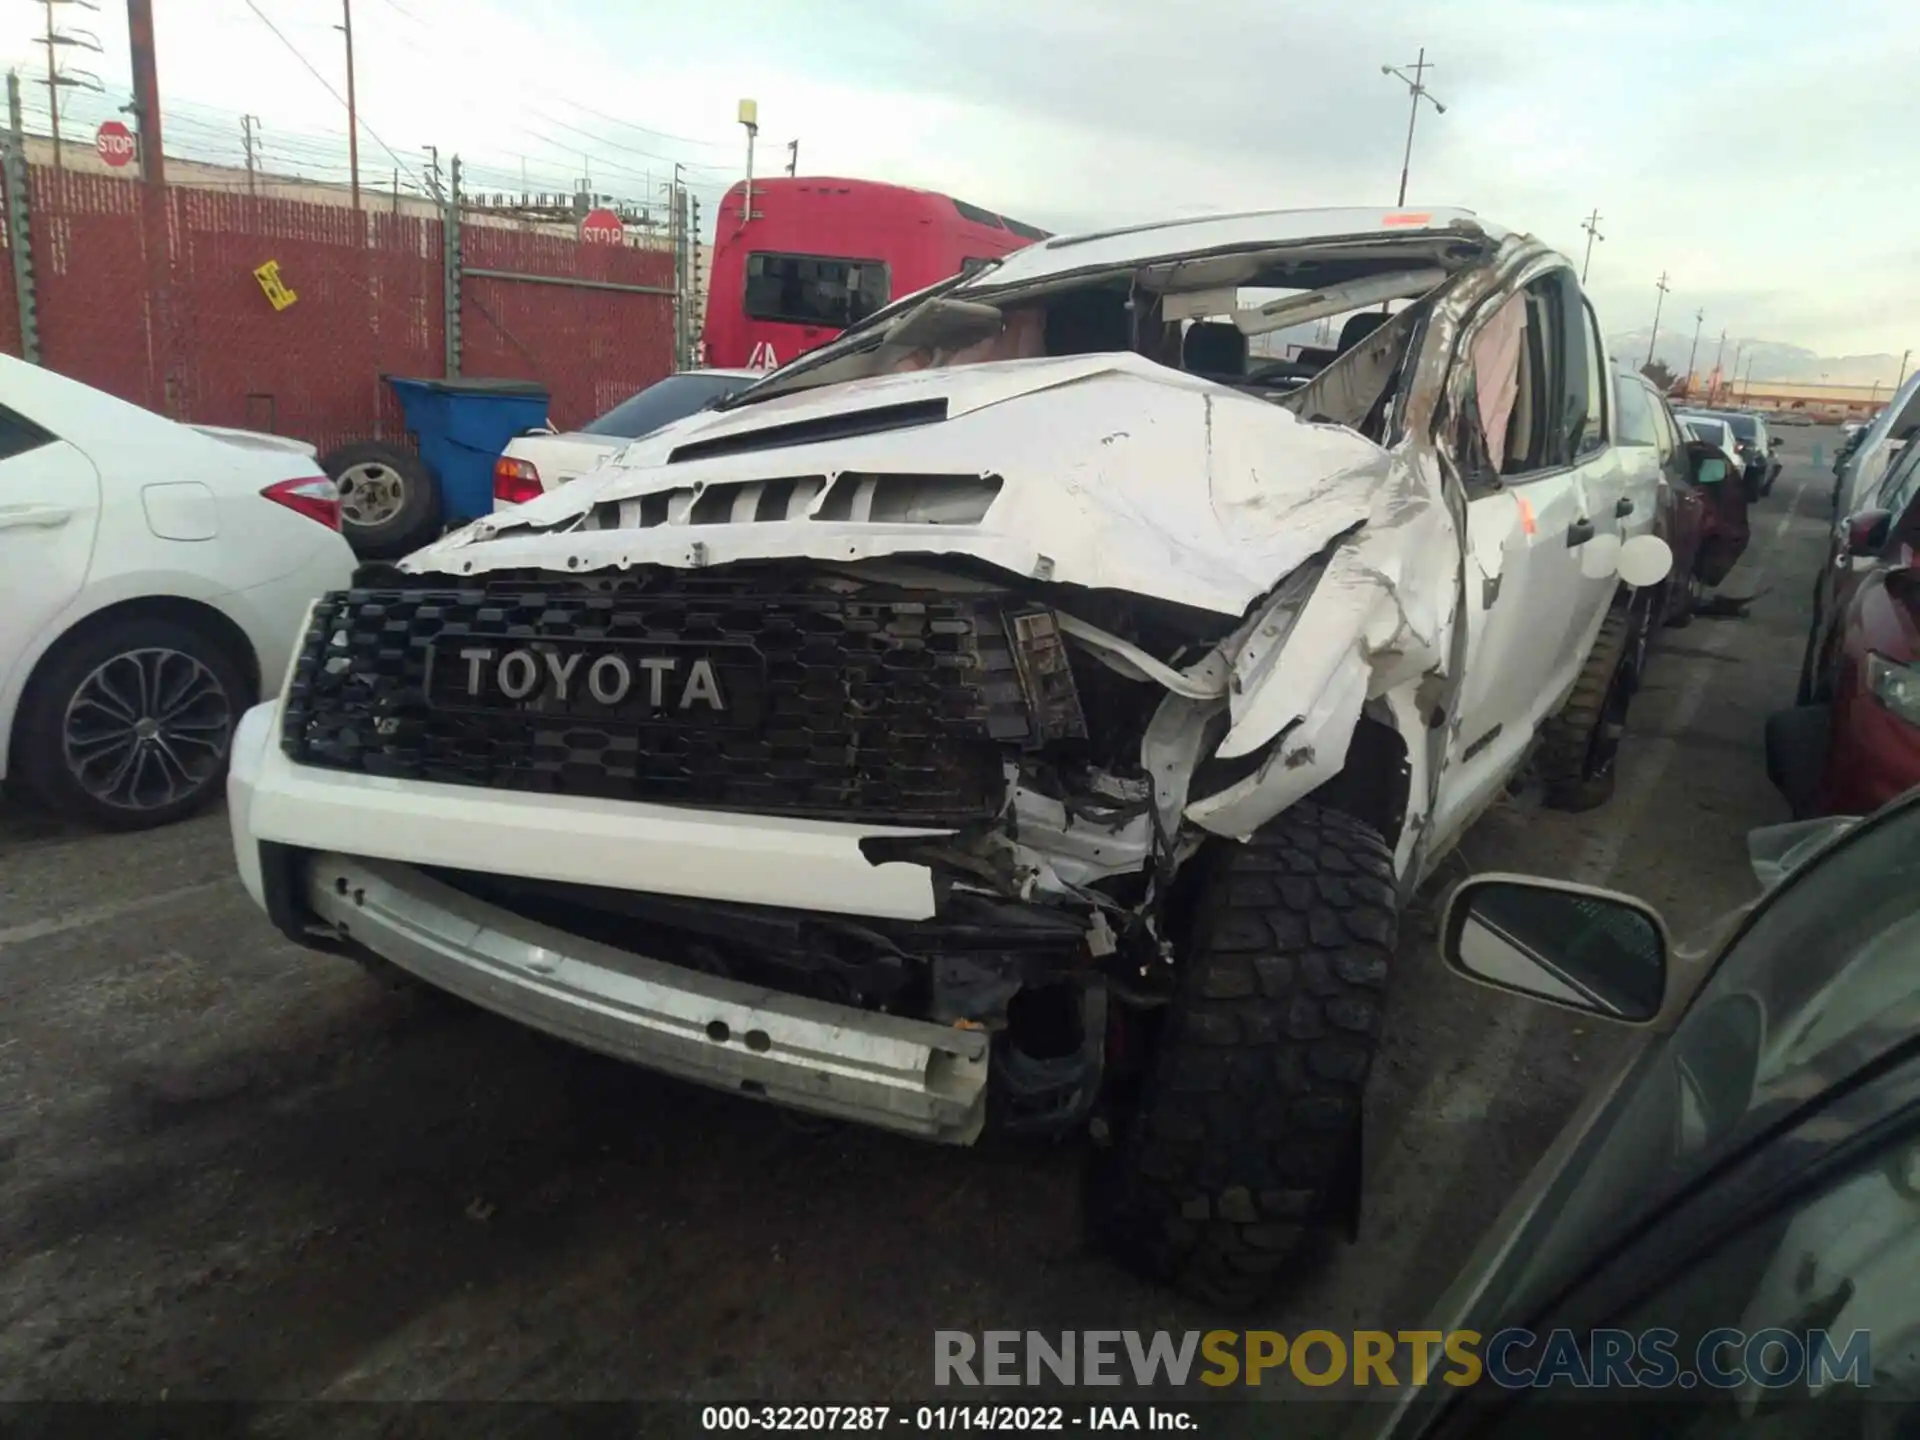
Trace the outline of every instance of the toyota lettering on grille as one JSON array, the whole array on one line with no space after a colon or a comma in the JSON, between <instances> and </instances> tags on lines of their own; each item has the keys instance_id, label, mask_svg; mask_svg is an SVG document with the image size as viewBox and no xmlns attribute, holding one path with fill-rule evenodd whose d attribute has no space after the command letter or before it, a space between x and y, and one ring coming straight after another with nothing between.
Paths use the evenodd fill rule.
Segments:
<instances>
[{"instance_id":1,"label":"toyota lettering on grille","mask_svg":"<svg viewBox=\"0 0 1920 1440\"><path fill-rule=\"evenodd\" d=\"M442 708L521 712L544 715L694 721L708 719L731 728L760 707L756 704L741 705L741 686L752 688L760 667L750 652L710 654L688 649L677 653L627 644L602 645L544 642L521 646L467 642L433 646L427 685L429 703Z\"/></svg>"},{"instance_id":2,"label":"toyota lettering on grille","mask_svg":"<svg viewBox=\"0 0 1920 1440\"><path fill-rule=\"evenodd\" d=\"M552 650L511 649L501 652L492 647L465 647L457 653L466 666L465 694L474 700L487 695L489 678L507 700L526 700L538 689L563 703L567 701L584 657L579 651L563 656ZM603 705L617 706L632 692L637 670L645 677L649 709L660 710L669 704L669 679L682 664L676 657L647 656L632 660L618 653L605 653L593 659L580 679L586 693ZM675 709L688 710L701 703L717 713L727 710L711 661L700 657L687 666L684 687L674 687L679 695Z\"/></svg>"}]
</instances>

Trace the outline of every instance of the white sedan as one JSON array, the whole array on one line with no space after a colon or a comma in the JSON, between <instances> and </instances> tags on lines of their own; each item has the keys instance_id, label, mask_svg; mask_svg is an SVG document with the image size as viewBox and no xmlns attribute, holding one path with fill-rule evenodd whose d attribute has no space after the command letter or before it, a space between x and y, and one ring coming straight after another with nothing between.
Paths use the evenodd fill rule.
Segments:
<instances>
[{"instance_id":1,"label":"white sedan","mask_svg":"<svg viewBox=\"0 0 1920 1440\"><path fill-rule=\"evenodd\" d=\"M55 810L113 828L138 829L178 819L221 791L235 721L262 693L277 692L310 601L350 582L354 559L339 531L335 492L305 443L268 435L181 425L46 369L0 355L0 611L0 778L11 779Z\"/></svg>"},{"instance_id":2,"label":"white sedan","mask_svg":"<svg viewBox=\"0 0 1920 1440\"><path fill-rule=\"evenodd\" d=\"M576 432L535 431L512 439L496 463L494 475L495 511L507 510L592 470L634 441L678 421L766 376L764 371L740 369L703 369L679 372L648 386Z\"/></svg>"}]
</instances>

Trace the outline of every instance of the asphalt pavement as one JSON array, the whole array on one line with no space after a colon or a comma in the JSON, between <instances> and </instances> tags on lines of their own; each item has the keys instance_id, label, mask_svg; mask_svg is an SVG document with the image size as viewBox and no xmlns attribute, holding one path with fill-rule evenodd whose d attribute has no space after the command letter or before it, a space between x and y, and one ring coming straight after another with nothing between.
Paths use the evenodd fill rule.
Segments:
<instances>
[{"instance_id":1,"label":"asphalt pavement","mask_svg":"<svg viewBox=\"0 0 1920 1440\"><path fill-rule=\"evenodd\" d=\"M1337 1245L1260 1314L1226 1319L1127 1276L1089 1247L1080 1225L1078 1147L1001 1144L966 1152L810 1121L602 1060L435 998L384 989L351 963L291 947L255 911L234 878L223 813L141 836L92 836L0 802L0 1399L849 1399L927 1395L934 1329L1188 1329L1257 1322L1285 1331L1405 1326L1417 1320L1622 1040L1590 1023L1458 982L1432 956L1431 910L1447 883L1474 869L1545 873L1620 888L1652 900L1681 935L1752 898L1744 834L1787 815L1765 780L1760 736L1765 713L1791 700L1832 481L1810 454L1833 455L1836 431L1783 429L1790 462L1773 495L1754 510L1751 550L1722 592L1757 596L1749 614L1661 632L1608 807L1579 817L1505 805L1477 824L1408 925L1366 1120L1366 1203L1358 1243Z\"/></svg>"}]
</instances>

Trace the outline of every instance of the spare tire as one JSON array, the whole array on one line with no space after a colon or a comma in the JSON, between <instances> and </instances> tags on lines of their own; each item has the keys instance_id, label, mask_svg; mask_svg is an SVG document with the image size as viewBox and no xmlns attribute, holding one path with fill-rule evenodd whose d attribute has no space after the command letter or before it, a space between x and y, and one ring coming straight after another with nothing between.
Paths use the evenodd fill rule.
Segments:
<instances>
[{"instance_id":1,"label":"spare tire","mask_svg":"<svg viewBox=\"0 0 1920 1440\"><path fill-rule=\"evenodd\" d=\"M394 558L405 555L436 538L441 528L441 502L433 477L415 454L382 442L353 442L331 451L319 461L339 492L342 531L355 553L366 558Z\"/></svg>"}]
</instances>

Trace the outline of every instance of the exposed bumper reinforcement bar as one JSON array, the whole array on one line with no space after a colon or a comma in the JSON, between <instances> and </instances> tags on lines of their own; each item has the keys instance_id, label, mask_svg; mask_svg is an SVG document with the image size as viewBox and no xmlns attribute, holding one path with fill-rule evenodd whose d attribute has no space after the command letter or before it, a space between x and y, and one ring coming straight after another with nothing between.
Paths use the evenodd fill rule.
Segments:
<instances>
[{"instance_id":1,"label":"exposed bumper reinforcement bar","mask_svg":"<svg viewBox=\"0 0 1920 1440\"><path fill-rule=\"evenodd\" d=\"M304 889L313 913L364 947L428 982L494 1012L587 1048L697 1082L804 1110L948 1143L969 1143L983 1128L989 1062L988 1035L779 993L670 965L526 920L399 864L326 854L311 857Z\"/></svg>"}]
</instances>

